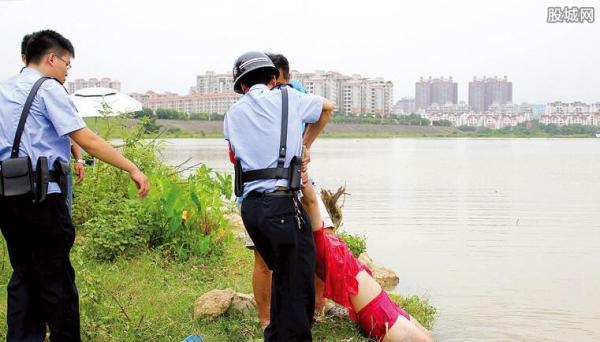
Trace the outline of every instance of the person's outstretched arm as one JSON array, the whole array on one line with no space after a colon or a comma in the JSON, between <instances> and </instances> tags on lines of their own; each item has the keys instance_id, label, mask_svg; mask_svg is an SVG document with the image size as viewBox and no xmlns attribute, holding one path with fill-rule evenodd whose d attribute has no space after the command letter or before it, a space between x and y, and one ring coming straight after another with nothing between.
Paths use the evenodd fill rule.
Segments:
<instances>
[{"instance_id":1,"label":"person's outstretched arm","mask_svg":"<svg viewBox=\"0 0 600 342\"><path fill-rule=\"evenodd\" d=\"M316 139L320 132L322 131L329 121L335 107L332 101L327 99L323 99L323 105L321 114L319 120L316 122L307 126L307 129L304 135L304 139L303 143L309 150L313 143Z\"/></svg>"},{"instance_id":2,"label":"person's outstretched arm","mask_svg":"<svg viewBox=\"0 0 600 342\"><path fill-rule=\"evenodd\" d=\"M129 160L123 156L108 143L98 136L88 128L83 128L70 133L70 137L88 153L93 156L109 164L129 173L131 179L135 182L138 189L138 195L141 197L145 197L150 188L148 178Z\"/></svg>"},{"instance_id":3,"label":"person's outstretched arm","mask_svg":"<svg viewBox=\"0 0 600 342\"><path fill-rule=\"evenodd\" d=\"M83 181L85 176L85 172L84 165L78 161L82 160L81 148L76 142L71 139L70 138L71 144L71 152L75 160L74 167L73 165L74 171L77 177L75 181L75 184L79 184Z\"/></svg>"},{"instance_id":4,"label":"person's outstretched arm","mask_svg":"<svg viewBox=\"0 0 600 342\"><path fill-rule=\"evenodd\" d=\"M303 196L301 200L304 209L310 217L312 231L315 231L321 228L322 224L322 219L319 208L317 200L318 195L308 176L308 164L310 160L310 153L309 149L305 147L303 155L302 168L302 184L303 182L302 191Z\"/></svg>"}]
</instances>

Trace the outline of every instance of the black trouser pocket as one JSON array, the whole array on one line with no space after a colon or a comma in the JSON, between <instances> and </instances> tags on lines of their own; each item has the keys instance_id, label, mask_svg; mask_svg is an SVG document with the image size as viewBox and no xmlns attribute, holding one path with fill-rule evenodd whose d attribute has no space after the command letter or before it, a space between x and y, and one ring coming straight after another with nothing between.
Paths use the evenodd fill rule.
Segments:
<instances>
[{"instance_id":1,"label":"black trouser pocket","mask_svg":"<svg viewBox=\"0 0 600 342\"><path fill-rule=\"evenodd\" d=\"M298 229L296 216L293 212L288 214L280 215L268 218L266 224L266 228L268 236L270 236L272 245L276 246L295 245L297 242L297 232L293 231Z\"/></svg>"}]
</instances>

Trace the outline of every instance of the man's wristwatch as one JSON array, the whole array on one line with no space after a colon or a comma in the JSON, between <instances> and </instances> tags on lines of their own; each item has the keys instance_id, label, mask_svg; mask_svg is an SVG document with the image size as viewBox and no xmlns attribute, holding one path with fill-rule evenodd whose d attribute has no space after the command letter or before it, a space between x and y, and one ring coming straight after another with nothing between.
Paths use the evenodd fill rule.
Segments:
<instances>
[{"instance_id":1,"label":"man's wristwatch","mask_svg":"<svg viewBox=\"0 0 600 342\"><path fill-rule=\"evenodd\" d=\"M76 163L80 164L85 165L85 160L83 159L78 159L77 158Z\"/></svg>"}]
</instances>

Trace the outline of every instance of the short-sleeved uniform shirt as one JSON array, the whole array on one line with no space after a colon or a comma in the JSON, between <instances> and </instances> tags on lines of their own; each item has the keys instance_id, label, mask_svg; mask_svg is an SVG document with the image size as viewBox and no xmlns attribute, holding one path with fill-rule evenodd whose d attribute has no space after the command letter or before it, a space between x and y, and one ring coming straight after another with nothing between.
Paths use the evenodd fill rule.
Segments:
<instances>
[{"instance_id":1,"label":"short-sleeved uniform shirt","mask_svg":"<svg viewBox=\"0 0 600 342\"><path fill-rule=\"evenodd\" d=\"M70 143L69 134L86 126L83 120L77 112L74 104L63 86L55 80L50 79L45 81L40 88L32 104L30 112L26 122L19 150L19 156L30 156L34 169L40 156L48 157L49 169L53 170L53 165L56 160L70 161ZM43 75L33 68L25 68L20 74L0 83L0 161L10 158L11 150L23 107L34 84ZM61 193L57 183L50 182L48 188L48 193Z\"/></svg>"},{"instance_id":2,"label":"short-sleeved uniform shirt","mask_svg":"<svg viewBox=\"0 0 600 342\"><path fill-rule=\"evenodd\" d=\"M224 136L229 142L236 158L240 159L243 172L244 171L276 167L279 153L281 130L282 108L282 96L279 87L271 90L264 84L255 85L231 107L225 116L224 123ZM305 124L314 123L319 120L322 110L324 99L319 96L302 93L288 86L288 116L287 151L284 167L288 168L291 160L294 156L301 156L302 148L302 135ZM258 180L245 183L244 188L244 196L254 190L261 192L274 192L278 186L288 186L287 180L273 180Z\"/></svg>"}]
</instances>

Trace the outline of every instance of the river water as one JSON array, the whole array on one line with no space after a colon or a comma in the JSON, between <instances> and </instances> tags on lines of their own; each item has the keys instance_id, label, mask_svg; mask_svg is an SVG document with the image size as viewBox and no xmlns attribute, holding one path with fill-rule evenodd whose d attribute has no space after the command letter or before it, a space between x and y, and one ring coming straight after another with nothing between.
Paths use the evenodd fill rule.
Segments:
<instances>
[{"instance_id":1,"label":"river water","mask_svg":"<svg viewBox=\"0 0 600 342\"><path fill-rule=\"evenodd\" d=\"M445 341L600 341L600 139L321 139L312 148L311 174L320 185L333 190L345 184L349 193L344 202L344 230L367 236L369 254L378 263L395 271L401 279L396 291L405 295L415 294L427 297L438 311L434 329L436 340ZM203 162L217 171L233 172L228 160L226 143L219 139L167 140L164 158L174 165L192 157L191 163Z\"/></svg>"}]
</instances>

